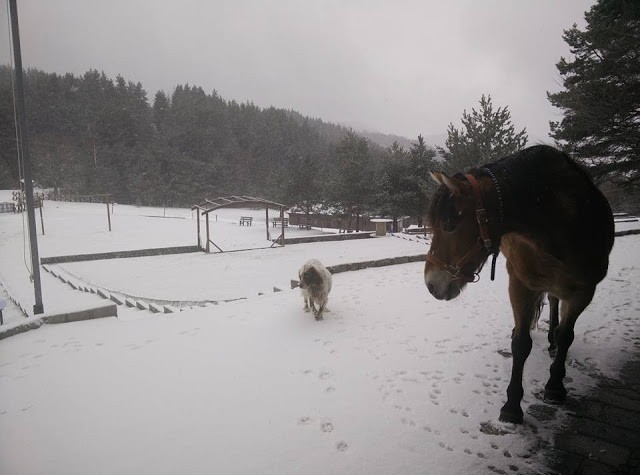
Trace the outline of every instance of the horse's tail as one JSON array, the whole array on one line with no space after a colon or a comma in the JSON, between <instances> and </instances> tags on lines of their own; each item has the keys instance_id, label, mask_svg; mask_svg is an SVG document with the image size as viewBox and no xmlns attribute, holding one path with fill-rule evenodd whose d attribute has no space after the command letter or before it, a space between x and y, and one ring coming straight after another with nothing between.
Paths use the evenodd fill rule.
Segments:
<instances>
[{"instance_id":1,"label":"horse's tail","mask_svg":"<svg viewBox=\"0 0 640 475\"><path fill-rule=\"evenodd\" d=\"M543 309L545 304L546 293L539 294L540 295L535 303L535 308L534 317L531 323L531 329L537 329L538 322Z\"/></svg>"}]
</instances>

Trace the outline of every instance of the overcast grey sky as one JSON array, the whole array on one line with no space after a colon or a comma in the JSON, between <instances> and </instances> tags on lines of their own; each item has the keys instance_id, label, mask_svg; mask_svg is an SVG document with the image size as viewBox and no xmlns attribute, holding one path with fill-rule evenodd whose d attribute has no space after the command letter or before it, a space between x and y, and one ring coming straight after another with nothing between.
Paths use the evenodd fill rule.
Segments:
<instances>
[{"instance_id":1,"label":"overcast grey sky","mask_svg":"<svg viewBox=\"0 0 640 475\"><path fill-rule=\"evenodd\" d=\"M561 33L575 22L584 27L584 14L596 0L387 0L240 0L218 1L176 0L17 0L24 65L49 72L82 74L90 67L143 84L151 101L158 88L170 92L179 84L200 85L207 93L215 89L223 98L297 110L303 114L374 131L397 134L413 139L418 135L445 134L449 121L459 126L463 109L475 108L482 93L491 94L496 106L508 105L516 128L527 127L531 142L548 139L548 121L558 119L560 114L547 101L546 92L560 89L560 79L555 66L560 57L570 55ZM8 63L9 47L5 5L0 30L1 37L7 39L1 60Z\"/></svg>"}]
</instances>

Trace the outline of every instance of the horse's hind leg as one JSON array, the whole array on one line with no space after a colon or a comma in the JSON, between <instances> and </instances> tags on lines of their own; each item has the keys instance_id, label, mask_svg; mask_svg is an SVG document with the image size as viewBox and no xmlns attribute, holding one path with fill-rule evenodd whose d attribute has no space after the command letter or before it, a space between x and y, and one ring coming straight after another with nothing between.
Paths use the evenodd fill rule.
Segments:
<instances>
[{"instance_id":1,"label":"horse's hind leg","mask_svg":"<svg viewBox=\"0 0 640 475\"><path fill-rule=\"evenodd\" d=\"M595 289L595 287L587 290L574 293L569 299L563 299L560 310L560 322L554 332L554 339L557 346L557 350L555 358L550 367L550 377L545 387L544 396L545 401L553 403L561 403L565 401L566 397L566 390L563 384L563 379L566 373L565 366L566 357L569 349L574 339L574 328L576 320L592 300Z\"/></svg>"},{"instance_id":2,"label":"horse's hind leg","mask_svg":"<svg viewBox=\"0 0 640 475\"><path fill-rule=\"evenodd\" d=\"M557 347L554 335L555 330L557 327L559 322L558 318L559 300L558 298L552 295L548 295L549 307L550 305L549 321L548 340L550 345L548 350L551 356L555 356L556 351Z\"/></svg>"},{"instance_id":3,"label":"horse's hind leg","mask_svg":"<svg viewBox=\"0 0 640 475\"><path fill-rule=\"evenodd\" d=\"M523 394L522 380L524 364L531 351L532 343L530 332L531 323L536 313L538 303L541 293L528 288L514 275L510 273L509 294L514 315L515 325L512 335L511 347L512 351L512 368L511 379L507 391L507 401L500 410L500 421L515 423L523 423L523 412L520 405ZM510 270L509 262L506 269Z\"/></svg>"}]
</instances>

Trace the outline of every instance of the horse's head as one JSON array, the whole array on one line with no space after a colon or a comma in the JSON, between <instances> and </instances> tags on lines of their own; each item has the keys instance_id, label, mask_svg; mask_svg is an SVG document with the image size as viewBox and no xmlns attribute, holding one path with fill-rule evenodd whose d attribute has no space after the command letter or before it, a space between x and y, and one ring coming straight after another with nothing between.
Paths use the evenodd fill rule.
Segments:
<instances>
[{"instance_id":1,"label":"horse's head","mask_svg":"<svg viewBox=\"0 0 640 475\"><path fill-rule=\"evenodd\" d=\"M486 219L478 182L475 178L458 174L453 177L440 173L431 173L432 178L440 184L432 198L428 213L428 219L433 230L432 242L427 257L424 273L425 283L430 293L439 300L449 300L457 297L467 283L477 280L477 273L487 259L489 252L481 235L480 222Z\"/></svg>"}]
</instances>

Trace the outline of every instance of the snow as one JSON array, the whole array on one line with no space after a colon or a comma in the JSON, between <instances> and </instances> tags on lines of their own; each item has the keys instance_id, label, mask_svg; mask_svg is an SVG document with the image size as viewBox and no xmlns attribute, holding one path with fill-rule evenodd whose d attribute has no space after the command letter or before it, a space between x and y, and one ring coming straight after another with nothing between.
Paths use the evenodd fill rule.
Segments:
<instances>
[{"instance_id":1,"label":"snow","mask_svg":"<svg viewBox=\"0 0 640 475\"><path fill-rule=\"evenodd\" d=\"M420 237L400 234L361 240L315 243L207 255L203 253L58 264L54 267L88 284L142 298L187 301L233 301L161 315L119 306L117 318L44 326L0 341L0 474L92 473L359 474L421 473L444 474L503 472L539 473L545 461L543 449L567 415L562 407L547 406L539 399L551 364L546 349L546 317L532 334L534 346L524 371L524 426L498 423L498 412L505 399L511 364L508 354L512 323L503 258L499 257L495 281L491 282L487 265L478 283L471 284L457 300L438 302L425 291L421 262L335 274L326 318L318 323L304 310L300 290L288 286L305 260L314 257L327 265L424 253L428 243ZM635 283L640 277L640 235L616 238L609 273L576 326L576 338L569 352L566 383L571 397L587 393L598 375L616 377L623 361L638 347L640 300ZM45 202L45 236L38 236L42 256L196 244L195 219L189 210L165 210L115 205L111 234L106 224L106 205ZM30 312L34 293L24 264L21 216L0 214L0 282ZM268 246L264 210L222 209L213 223L214 241L226 250ZM42 272L45 311L54 312L105 302L95 295L76 291L47 272ZM12 325L24 320L20 312L7 306L4 319ZM253 227L239 227L238 217L254 215ZM286 236L322 233L289 227Z\"/></svg>"}]
</instances>

